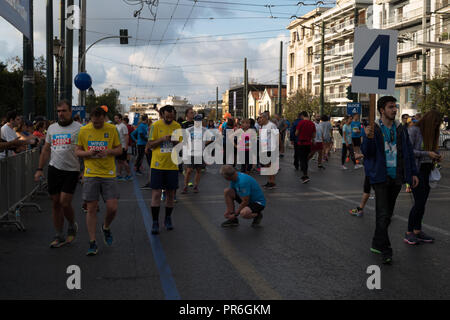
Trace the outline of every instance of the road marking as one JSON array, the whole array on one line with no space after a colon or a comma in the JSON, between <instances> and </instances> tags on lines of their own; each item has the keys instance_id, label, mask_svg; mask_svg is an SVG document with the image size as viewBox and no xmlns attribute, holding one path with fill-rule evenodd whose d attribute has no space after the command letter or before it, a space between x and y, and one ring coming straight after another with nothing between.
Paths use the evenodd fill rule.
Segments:
<instances>
[{"instance_id":1,"label":"road marking","mask_svg":"<svg viewBox=\"0 0 450 320\"><path fill-rule=\"evenodd\" d=\"M311 189L326 195L333 196L337 199L351 203L355 205L361 204L357 201L352 200L342 196L323 190L314 187L310 187L310 189ZM450 232L441 228L440 228L425 224L421 225L428 229L442 234L448 236L450 236ZM400 221L408 222L408 219L404 217L397 215L393 215L392 219L402 220ZM374 211L375 209L373 206L367 205L364 207Z\"/></svg>"},{"instance_id":2,"label":"road marking","mask_svg":"<svg viewBox=\"0 0 450 320\"><path fill-rule=\"evenodd\" d=\"M232 243L218 231L218 226L214 225L205 218L205 215L190 201L186 201L182 203L189 210L191 214L208 234L213 241L215 242L221 253L234 267L241 275L254 292L260 299L267 300L282 300L281 295L276 291L272 287L247 259L235 249Z\"/></svg>"},{"instance_id":3,"label":"road marking","mask_svg":"<svg viewBox=\"0 0 450 320\"><path fill-rule=\"evenodd\" d=\"M179 300L181 299L176 286L175 281L172 275L170 267L167 262L165 254L161 243L159 237L151 234L151 227L150 214L147 206L142 196L142 194L138 184L137 179L134 179L133 182L136 198L138 204L144 221L145 228L147 232L149 240L152 250L155 262L160 275L160 279L162 287L166 300Z\"/></svg>"}]
</instances>

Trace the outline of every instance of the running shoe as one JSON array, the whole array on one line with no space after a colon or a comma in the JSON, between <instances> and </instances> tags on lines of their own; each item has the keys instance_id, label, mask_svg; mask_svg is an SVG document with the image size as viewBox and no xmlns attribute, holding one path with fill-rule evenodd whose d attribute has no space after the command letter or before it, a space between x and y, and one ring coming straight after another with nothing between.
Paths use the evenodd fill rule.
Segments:
<instances>
[{"instance_id":1,"label":"running shoe","mask_svg":"<svg viewBox=\"0 0 450 320\"><path fill-rule=\"evenodd\" d=\"M274 183L268 183L262 187L266 188L264 189L272 190L272 189L276 188L276 184Z\"/></svg>"},{"instance_id":2,"label":"running shoe","mask_svg":"<svg viewBox=\"0 0 450 320\"><path fill-rule=\"evenodd\" d=\"M70 227L70 225L67 232L67 244L69 244L73 243L76 237L78 230L78 224L75 222L73 226L74 227Z\"/></svg>"},{"instance_id":3,"label":"running shoe","mask_svg":"<svg viewBox=\"0 0 450 320\"><path fill-rule=\"evenodd\" d=\"M412 191L411 186L408 184L406 184L406 191L407 193L411 193Z\"/></svg>"},{"instance_id":4,"label":"running shoe","mask_svg":"<svg viewBox=\"0 0 450 320\"><path fill-rule=\"evenodd\" d=\"M151 188L150 183L148 183L146 184L139 189L143 190L151 190Z\"/></svg>"},{"instance_id":5,"label":"running shoe","mask_svg":"<svg viewBox=\"0 0 450 320\"><path fill-rule=\"evenodd\" d=\"M342 165L342 169L344 170L348 170L348 168L344 165Z\"/></svg>"},{"instance_id":6,"label":"running shoe","mask_svg":"<svg viewBox=\"0 0 450 320\"><path fill-rule=\"evenodd\" d=\"M116 180L117 178L117 181L126 181L124 177L121 176L117 176Z\"/></svg>"},{"instance_id":7,"label":"running shoe","mask_svg":"<svg viewBox=\"0 0 450 320\"><path fill-rule=\"evenodd\" d=\"M55 236L53 241L51 242L50 247L51 248L59 248L65 245L66 243L65 238L60 236Z\"/></svg>"},{"instance_id":8,"label":"running shoe","mask_svg":"<svg viewBox=\"0 0 450 320\"><path fill-rule=\"evenodd\" d=\"M354 169L358 169L363 168L363 165L359 164L356 164L354 167Z\"/></svg>"},{"instance_id":9,"label":"running shoe","mask_svg":"<svg viewBox=\"0 0 450 320\"><path fill-rule=\"evenodd\" d=\"M193 183L191 182L189 182L188 185L189 187L193 187Z\"/></svg>"},{"instance_id":10,"label":"running shoe","mask_svg":"<svg viewBox=\"0 0 450 320\"><path fill-rule=\"evenodd\" d=\"M411 234L405 233L404 242L410 245L417 245L419 244L419 240L414 233L409 233Z\"/></svg>"},{"instance_id":11,"label":"running shoe","mask_svg":"<svg viewBox=\"0 0 450 320\"><path fill-rule=\"evenodd\" d=\"M263 217L262 213L260 212L253 220L252 225L250 226L255 227L259 226L261 221Z\"/></svg>"},{"instance_id":12,"label":"running shoe","mask_svg":"<svg viewBox=\"0 0 450 320\"><path fill-rule=\"evenodd\" d=\"M301 179L303 184L308 183L310 180L311 179L307 176L303 176Z\"/></svg>"},{"instance_id":13,"label":"running shoe","mask_svg":"<svg viewBox=\"0 0 450 320\"><path fill-rule=\"evenodd\" d=\"M90 241L89 244L89 248L86 255L89 256L93 256L97 255L98 251L98 249L95 239L94 241Z\"/></svg>"},{"instance_id":14,"label":"running shoe","mask_svg":"<svg viewBox=\"0 0 450 320\"><path fill-rule=\"evenodd\" d=\"M174 229L173 224L172 226L172 221L170 216L166 216L165 219L164 223L166 230L170 231Z\"/></svg>"},{"instance_id":15,"label":"running shoe","mask_svg":"<svg viewBox=\"0 0 450 320\"><path fill-rule=\"evenodd\" d=\"M382 251L375 248L370 248L370 251L373 253L378 254L382 256L382 263L385 264L391 264L392 262L392 251L390 250Z\"/></svg>"},{"instance_id":16,"label":"running shoe","mask_svg":"<svg viewBox=\"0 0 450 320\"><path fill-rule=\"evenodd\" d=\"M165 191L162 191L161 197L161 201L165 201L166 200L166 196Z\"/></svg>"},{"instance_id":17,"label":"running shoe","mask_svg":"<svg viewBox=\"0 0 450 320\"><path fill-rule=\"evenodd\" d=\"M418 234L416 234L416 238L420 241L419 242L429 243L433 243L435 240L434 238L426 234L422 231Z\"/></svg>"},{"instance_id":18,"label":"running shoe","mask_svg":"<svg viewBox=\"0 0 450 320\"><path fill-rule=\"evenodd\" d=\"M138 176L142 176L144 174L140 171L138 170L134 173Z\"/></svg>"},{"instance_id":19,"label":"running shoe","mask_svg":"<svg viewBox=\"0 0 450 320\"><path fill-rule=\"evenodd\" d=\"M187 194L188 192L188 187L185 186L181 192L183 194Z\"/></svg>"},{"instance_id":20,"label":"running shoe","mask_svg":"<svg viewBox=\"0 0 450 320\"><path fill-rule=\"evenodd\" d=\"M318 165L318 169L326 170L324 169L326 168L322 165Z\"/></svg>"},{"instance_id":21,"label":"running shoe","mask_svg":"<svg viewBox=\"0 0 450 320\"><path fill-rule=\"evenodd\" d=\"M349 211L349 212L352 216L361 217L363 216L363 209L362 209L359 207L356 208Z\"/></svg>"},{"instance_id":22,"label":"running shoe","mask_svg":"<svg viewBox=\"0 0 450 320\"><path fill-rule=\"evenodd\" d=\"M193 191L195 193L199 193L199 191L198 186L194 186Z\"/></svg>"},{"instance_id":23,"label":"running shoe","mask_svg":"<svg viewBox=\"0 0 450 320\"><path fill-rule=\"evenodd\" d=\"M112 233L110 229L104 229L104 225L102 225L102 229L104 237L104 243L109 246L111 246L113 242L113 240Z\"/></svg>"},{"instance_id":24,"label":"running shoe","mask_svg":"<svg viewBox=\"0 0 450 320\"><path fill-rule=\"evenodd\" d=\"M239 225L239 221L236 217L235 219L227 220L220 225L223 227L234 227Z\"/></svg>"},{"instance_id":25,"label":"running shoe","mask_svg":"<svg viewBox=\"0 0 450 320\"><path fill-rule=\"evenodd\" d=\"M134 180L133 176L130 175L125 177L125 181L133 181Z\"/></svg>"},{"instance_id":26,"label":"running shoe","mask_svg":"<svg viewBox=\"0 0 450 320\"><path fill-rule=\"evenodd\" d=\"M152 226L152 230L151 231L152 235L158 235L159 233L159 222L155 221L154 221Z\"/></svg>"}]
</instances>

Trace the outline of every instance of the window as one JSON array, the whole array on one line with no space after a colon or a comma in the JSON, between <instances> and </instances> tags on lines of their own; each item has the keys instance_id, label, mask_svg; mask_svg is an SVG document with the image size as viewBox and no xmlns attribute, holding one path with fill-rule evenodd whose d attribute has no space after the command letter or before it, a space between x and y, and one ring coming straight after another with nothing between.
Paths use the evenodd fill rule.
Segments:
<instances>
[{"instance_id":1,"label":"window","mask_svg":"<svg viewBox=\"0 0 450 320\"><path fill-rule=\"evenodd\" d=\"M312 63L313 61L313 47L308 47L307 51L308 57L308 63Z\"/></svg>"},{"instance_id":2,"label":"window","mask_svg":"<svg viewBox=\"0 0 450 320\"><path fill-rule=\"evenodd\" d=\"M307 89L310 93L312 90L312 72L308 72L307 75Z\"/></svg>"},{"instance_id":3,"label":"window","mask_svg":"<svg viewBox=\"0 0 450 320\"><path fill-rule=\"evenodd\" d=\"M339 87L339 93L343 93L344 91L344 87L345 86L341 85Z\"/></svg>"},{"instance_id":4,"label":"window","mask_svg":"<svg viewBox=\"0 0 450 320\"><path fill-rule=\"evenodd\" d=\"M298 88L302 88L302 74L299 74L298 77Z\"/></svg>"},{"instance_id":5,"label":"window","mask_svg":"<svg viewBox=\"0 0 450 320\"><path fill-rule=\"evenodd\" d=\"M362 10L359 12L358 19L358 24L366 24L366 10Z\"/></svg>"},{"instance_id":6,"label":"window","mask_svg":"<svg viewBox=\"0 0 450 320\"><path fill-rule=\"evenodd\" d=\"M319 86L315 86L315 95L319 95L320 93L320 87Z\"/></svg>"},{"instance_id":7,"label":"window","mask_svg":"<svg viewBox=\"0 0 450 320\"><path fill-rule=\"evenodd\" d=\"M290 92L292 92L294 87L294 77L292 76L290 76L289 87L290 85Z\"/></svg>"},{"instance_id":8,"label":"window","mask_svg":"<svg viewBox=\"0 0 450 320\"><path fill-rule=\"evenodd\" d=\"M330 86L329 89L330 94L333 94L334 92L334 86Z\"/></svg>"},{"instance_id":9,"label":"window","mask_svg":"<svg viewBox=\"0 0 450 320\"><path fill-rule=\"evenodd\" d=\"M292 52L290 55L290 68L294 68L295 56L294 52L293 54Z\"/></svg>"}]
</instances>

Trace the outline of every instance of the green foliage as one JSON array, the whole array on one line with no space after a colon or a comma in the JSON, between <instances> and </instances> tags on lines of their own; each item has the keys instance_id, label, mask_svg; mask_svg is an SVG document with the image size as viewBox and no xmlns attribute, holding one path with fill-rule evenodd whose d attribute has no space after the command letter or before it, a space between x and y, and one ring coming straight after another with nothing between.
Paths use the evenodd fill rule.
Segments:
<instances>
[{"instance_id":1,"label":"green foliage","mask_svg":"<svg viewBox=\"0 0 450 320\"><path fill-rule=\"evenodd\" d=\"M15 110L21 114L23 110L23 61L18 57L13 57L4 62L0 61L0 116L5 116L8 111ZM42 56L34 60L34 78L35 82L34 87L34 95L33 97L35 109L35 115L45 115L46 105L46 66L44 57Z\"/></svg>"},{"instance_id":2,"label":"green foliage","mask_svg":"<svg viewBox=\"0 0 450 320\"><path fill-rule=\"evenodd\" d=\"M450 111L450 65L447 65L442 69L440 74L438 74L431 80L427 81L428 90L426 95L426 99L424 100L420 92L416 92L415 100L421 112L424 113L432 109L434 109L445 115L449 115Z\"/></svg>"},{"instance_id":3,"label":"green foliage","mask_svg":"<svg viewBox=\"0 0 450 320\"><path fill-rule=\"evenodd\" d=\"M117 89L111 88L104 89L104 93L98 96L87 96L86 100L87 110L89 113L94 109L99 106L106 105L108 108L108 117L112 120L114 116L117 112L117 109L120 93Z\"/></svg>"},{"instance_id":4,"label":"green foliage","mask_svg":"<svg viewBox=\"0 0 450 320\"><path fill-rule=\"evenodd\" d=\"M304 89L298 89L295 94L290 96L287 101L284 108L284 114L287 119L291 121L297 119L298 113L302 111L306 111L310 114L320 114L320 98L311 94L310 92ZM325 104L324 109L324 114L330 114L331 110L331 106L329 104Z\"/></svg>"}]
</instances>

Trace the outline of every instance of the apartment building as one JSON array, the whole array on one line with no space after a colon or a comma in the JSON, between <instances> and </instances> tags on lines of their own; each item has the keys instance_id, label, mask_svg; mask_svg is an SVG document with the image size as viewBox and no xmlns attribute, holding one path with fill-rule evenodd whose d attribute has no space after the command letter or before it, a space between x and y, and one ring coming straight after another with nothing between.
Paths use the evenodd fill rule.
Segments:
<instances>
[{"instance_id":1,"label":"apartment building","mask_svg":"<svg viewBox=\"0 0 450 320\"><path fill-rule=\"evenodd\" d=\"M427 16L426 40L424 36L422 23L424 0L407 0L399 1L379 0L375 2L373 11L375 28L398 30L399 34L397 57L396 84L395 96L400 106L400 113L414 114L418 112L414 97L421 92L423 60L426 60L426 79L432 79L444 66L449 64L449 49L439 48L434 45L449 43L448 31L449 27L449 11L448 0L426 0ZM425 57L422 53L423 42L433 45L428 48Z\"/></svg>"}]
</instances>

